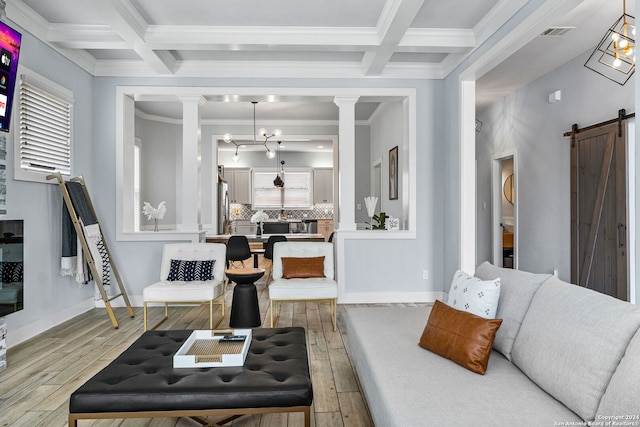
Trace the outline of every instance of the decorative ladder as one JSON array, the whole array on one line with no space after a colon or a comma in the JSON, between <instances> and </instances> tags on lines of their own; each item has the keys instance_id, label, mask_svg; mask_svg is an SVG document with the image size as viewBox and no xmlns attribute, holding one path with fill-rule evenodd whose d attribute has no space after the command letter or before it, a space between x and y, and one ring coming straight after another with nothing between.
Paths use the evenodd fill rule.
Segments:
<instances>
[{"instance_id":1,"label":"decorative ladder","mask_svg":"<svg viewBox=\"0 0 640 427\"><path fill-rule=\"evenodd\" d=\"M66 206L75 230L82 247L83 253L95 282L103 300L108 314L114 328L118 329L118 322L111 306L111 301L121 296L124 301L131 319L135 316L119 273L109 250L101 228L93 205L83 178L81 176L69 179L70 181L79 183L83 190L86 201L99 226L103 244L108 257L111 270L119 288L119 293L110 297L108 296L103 283L102 273L98 271L92 254L87 243L86 236L79 217L75 209L70 195L67 186L60 173L58 172L47 176L48 180L55 179L58 181L63 197Z\"/></svg>"}]
</instances>

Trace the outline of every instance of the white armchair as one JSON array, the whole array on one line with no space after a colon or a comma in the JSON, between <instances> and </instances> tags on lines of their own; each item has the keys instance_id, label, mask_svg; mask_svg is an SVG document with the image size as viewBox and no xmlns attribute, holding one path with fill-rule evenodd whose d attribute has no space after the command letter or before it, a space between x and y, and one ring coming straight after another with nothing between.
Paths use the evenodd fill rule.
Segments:
<instances>
[{"instance_id":1,"label":"white armchair","mask_svg":"<svg viewBox=\"0 0 640 427\"><path fill-rule=\"evenodd\" d=\"M274 244L272 274L273 280L268 288L270 301L271 326L273 328L279 314L279 304L284 301L312 301L329 302L334 332L336 328L337 283L334 279L334 244L322 242L278 242ZM283 258L310 258L324 256L323 273L325 277L313 277L303 278L299 277L285 278L288 274L283 269Z\"/></svg>"},{"instance_id":2,"label":"white armchair","mask_svg":"<svg viewBox=\"0 0 640 427\"><path fill-rule=\"evenodd\" d=\"M214 329L213 320L213 304L220 304L223 318L225 313L224 296L224 291L226 255L226 245L219 243L178 243L174 244L166 244L164 248L159 281L144 288L143 293L143 315L144 330L147 331L147 303L164 303L165 311L165 317L152 328L153 330L168 318L168 304L209 303L209 323L210 329ZM189 261L214 261L211 280L198 280L202 264L190 263L190 268L196 268L196 270L185 271L185 263L174 263L174 272L171 271L172 260ZM175 276L168 280L170 273Z\"/></svg>"}]
</instances>

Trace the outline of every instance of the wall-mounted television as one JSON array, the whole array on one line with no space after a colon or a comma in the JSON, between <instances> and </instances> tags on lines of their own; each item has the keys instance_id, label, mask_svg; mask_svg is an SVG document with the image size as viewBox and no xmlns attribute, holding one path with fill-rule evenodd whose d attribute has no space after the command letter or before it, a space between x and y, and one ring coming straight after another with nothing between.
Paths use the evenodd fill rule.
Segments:
<instances>
[{"instance_id":1,"label":"wall-mounted television","mask_svg":"<svg viewBox=\"0 0 640 427\"><path fill-rule=\"evenodd\" d=\"M14 98L14 91L17 78L18 61L19 57L21 42L21 34L2 22L0 22L0 131L9 132L12 107Z\"/></svg>"}]
</instances>

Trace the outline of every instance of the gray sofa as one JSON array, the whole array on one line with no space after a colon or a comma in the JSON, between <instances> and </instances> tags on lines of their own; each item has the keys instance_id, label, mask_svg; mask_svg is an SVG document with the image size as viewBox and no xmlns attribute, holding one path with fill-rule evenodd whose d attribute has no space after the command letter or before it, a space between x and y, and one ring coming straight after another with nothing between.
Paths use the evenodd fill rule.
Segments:
<instances>
[{"instance_id":1,"label":"gray sofa","mask_svg":"<svg viewBox=\"0 0 640 427\"><path fill-rule=\"evenodd\" d=\"M483 280L501 277L501 291L496 317L504 320L497 333L485 375L478 375L417 345L429 316L430 308L388 307L351 308L346 311L347 344L375 425L380 426L538 426L587 425L584 421L593 421L592 425L623 425L640 426L640 309L634 305L561 281L557 277L499 268L485 262L477 268L476 276Z\"/></svg>"}]
</instances>

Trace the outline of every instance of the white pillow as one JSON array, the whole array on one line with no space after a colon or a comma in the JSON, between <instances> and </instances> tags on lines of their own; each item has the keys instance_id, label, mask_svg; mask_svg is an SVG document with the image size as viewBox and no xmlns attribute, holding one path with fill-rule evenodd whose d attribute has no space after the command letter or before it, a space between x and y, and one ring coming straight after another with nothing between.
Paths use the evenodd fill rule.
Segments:
<instances>
[{"instance_id":1,"label":"white pillow","mask_svg":"<svg viewBox=\"0 0 640 427\"><path fill-rule=\"evenodd\" d=\"M471 313L487 319L491 319L495 318L497 308L500 294L500 278L487 281L483 281L476 277L470 276L459 269L454 275L449 292L447 304L453 308Z\"/></svg>"}]
</instances>

